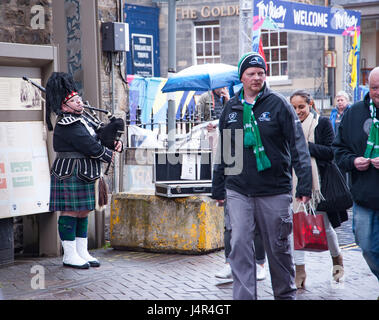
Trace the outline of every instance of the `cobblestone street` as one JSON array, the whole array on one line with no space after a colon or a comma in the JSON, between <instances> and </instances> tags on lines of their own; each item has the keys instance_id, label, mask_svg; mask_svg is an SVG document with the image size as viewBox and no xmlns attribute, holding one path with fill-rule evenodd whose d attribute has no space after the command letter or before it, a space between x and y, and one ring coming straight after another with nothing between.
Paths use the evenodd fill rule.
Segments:
<instances>
[{"instance_id":1,"label":"cobblestone street","mask_svg":"<svg viewBox=\"0 0 379 320\"><path fill-rule=\"evenodd\" d=\"M218 251L203 255L188 255L122 251L118 251L111 248L104 248L91 251L94 256L98 257L102 264L100 268L91 268L87 270L80 270L62 267L62 258L17 258L14 264L0 267L0 286L3 299L10 300L232 300L232 282L215 278L214 274L224 266L224 251ZM351 229L351 213L348 221L337 229L344 258L345 274L344 281L338 284L331 280L332 262L328 251L319 253L307 252L306 259L307 282L305 290L298 290L297 300L376 300L379 295L379 283L371 272L363 258L360 249L355 245ZM270 277L268 271L266 279L258 282L258 300L273 300ZM43 276L41 281L37 276Z\"/></svg>"}]
</instances>

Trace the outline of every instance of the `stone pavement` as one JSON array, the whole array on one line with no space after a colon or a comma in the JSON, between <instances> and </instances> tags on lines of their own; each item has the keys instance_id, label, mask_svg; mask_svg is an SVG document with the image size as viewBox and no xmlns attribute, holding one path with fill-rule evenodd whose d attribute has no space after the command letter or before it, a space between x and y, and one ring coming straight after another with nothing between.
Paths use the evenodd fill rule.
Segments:
<instances>
[{"instance_id":1,"label":"stone pavement","mask_svg":"<svg viewBox=\"0 0 379 320\"><path fill-rule=\"evenodd\" d=\"M118 251L111 248L103 248L90 251L94 256L98 257L102 264L100 268L91 268L87 270L78 270L62 266L62 258L16 258L14 264L0 267L0 299L11 300L204 300L232 300L232 283L215 278L214 274L224 266L224 250L202 255L189 255L123 251ZM332 262L328 251L319 253L306 252L306 266L307 278L305 290L298 291L297 300L376 300L379 295L379 282L370 271L359 248L355 244L351 229L351 212L349 212L349 220L336 229L344 258L345 272L344 281L339 284L331 281ZM258 300L273 300L270 278L268 271L267 279L258 282Z\"/></svg>"},{"instance_id":2,"label":"stone pavement","mask_svg":"<svg viewBox=\"0 0 379 320\"><path fill-rule=\"evenodd\" d=\"M92 254L99 258L102 263L101 268L91 268L87 270L79 270L63 267L61 258L18 258L13 265L0 267L0 284L3 298L8 300L163 300L232 300L232 284L215 278L214 273L223 267L224 259L223 250L203 255L186 255L123 251L116 251L111 248L92 250ZM346 279L339 285L331 281L331 269L332 265L329 252L315 253L308 252L306 265L307 275L306 290L297 293L298 300L376 300L379 294L379 285L377 279L373 276L365 262L359 249L350 247L343 249ZM269 274L266 279L258 282L258 298L264 300L273 300Z\"/></svg>"}]
</instances>

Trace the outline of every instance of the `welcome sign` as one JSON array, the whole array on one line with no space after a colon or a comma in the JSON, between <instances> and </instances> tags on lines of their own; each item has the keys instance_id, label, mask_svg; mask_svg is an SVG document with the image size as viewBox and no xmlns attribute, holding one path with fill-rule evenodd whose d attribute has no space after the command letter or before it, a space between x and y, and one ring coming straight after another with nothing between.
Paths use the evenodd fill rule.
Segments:
<instances>
[{"instance_id":1,"label":"welcome sign","mask_svg":"<svg viewBox=\"0 0 379 320\"><path fill-rule=\"evenodd\" d=\"M359 34L361 16L360 12L334 7L327 7L275 0L258 0L254 1L253 12L253 30L266 29L283 29L291 31L318 33L318 34L344 36L353 36L356 29Z\"/></svg>"}]
</instances>

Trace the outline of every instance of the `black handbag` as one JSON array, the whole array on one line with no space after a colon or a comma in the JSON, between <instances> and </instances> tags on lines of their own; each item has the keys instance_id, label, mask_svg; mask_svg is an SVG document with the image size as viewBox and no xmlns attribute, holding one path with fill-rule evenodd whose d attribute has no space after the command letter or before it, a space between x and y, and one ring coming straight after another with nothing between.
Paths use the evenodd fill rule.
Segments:
<instances>
[{"instance_id":1,"label":"black handbag","mask_svg":"<svg viewBox=\"0 0 379 320\"><path fill-rule=\"evenodd\" d=\"M351 194L347 185L337 165L333 162L328 162L325 167L323 175L321 178L321 192L325 200L323 200L318 204L317 209L319 211L330 212L343 211L351 208L353 204L353 200Z\"/></svg>"}]
</instances>

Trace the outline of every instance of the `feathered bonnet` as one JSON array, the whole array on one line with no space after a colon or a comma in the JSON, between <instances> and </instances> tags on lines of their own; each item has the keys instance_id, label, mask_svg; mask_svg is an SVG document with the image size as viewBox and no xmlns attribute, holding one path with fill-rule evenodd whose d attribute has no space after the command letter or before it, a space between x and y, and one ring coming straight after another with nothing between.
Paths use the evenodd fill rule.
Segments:
<instances>
[{"instance_id":1,"label":"feathered bonnet","mask_svg":"<svg viewBox=\"0 0 379 320\"><path fill-rule=\"evenodd\" d=\"M64 103L76 95L78 95L78 90L73 78L70 74L62 72L53 72L47 82L46 89L46 120L48 128L51 131L53 128L50 117L52 110L55 114L59 115L62 113L61 104Z\"/></svg>"}]
</instances>

